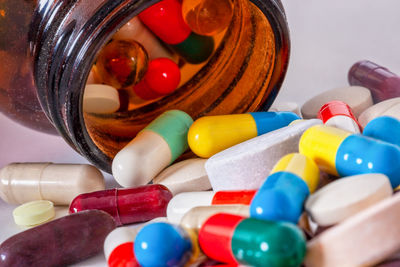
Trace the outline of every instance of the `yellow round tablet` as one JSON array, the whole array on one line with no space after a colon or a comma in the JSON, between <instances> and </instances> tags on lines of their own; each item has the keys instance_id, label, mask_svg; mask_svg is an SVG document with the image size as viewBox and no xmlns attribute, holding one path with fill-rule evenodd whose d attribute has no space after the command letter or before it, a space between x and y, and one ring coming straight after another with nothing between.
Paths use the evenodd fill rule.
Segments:
<instances>
[{"instance_id":1,"label":"yellow round tablet","mask_svg":"<svg viewBox=\"0 0 400 267\"><path fill-rule=\"evenodd\" d=\"M14 220L17 225L26 226L33 226L38 225L47 221L51 219L55 216L54 204L50 201L44 200L38 200L23 204L14 209L13 214Z\"/></svg>"}]
</instances>

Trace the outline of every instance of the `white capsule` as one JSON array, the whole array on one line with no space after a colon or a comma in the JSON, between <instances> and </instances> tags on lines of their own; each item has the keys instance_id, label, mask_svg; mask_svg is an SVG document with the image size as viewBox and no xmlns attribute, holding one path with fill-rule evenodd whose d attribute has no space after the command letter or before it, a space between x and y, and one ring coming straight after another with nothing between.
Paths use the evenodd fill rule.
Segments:
<instances>
[{"instance_id":1,"label":"white capsule","mask_svg":"<svg viewBox=\"0 0 400 267\"><path fill-rule=\"evenodd\" d=\"M150 60L158 58L163 58L161 57L168 58L174 60L173 56L169 50L164 47L158 40L143 24L138 17L134 17L117 32L113 37L113 39L120 40L131 40L139 42L146 50L149 56Z\"/></svg>"},{"instance_id":2,"label":"white capsule","mask_svg":"<svg viewBox=\"0 0 400 267\"><path fill-rule=\"evenodd\" d=\"M120 108L120 104L119 95L117 89L108 85L98 84L88 84L85 88L83 100L83 110L88 113L107 114L116 112Z\"/></svg>"},{"instance_id":3,"label":"white capsule","mask_svg":"<svg viewBox=\"0 0 400 267\"><path fill-rule=\"evenodd\" d=\"M98 169L90 165L70 164L35 163L13 163L3 167L0 171L0 195L3 200L9 203L20 204L36 200L48 200L52 202L56 205L68 205L77 195L94 191L104 190L105 188L103 175Z\"/></svg>"},{"instance_id":4,"label":"white capsule","mask_svg":"<svg viewBox=\"0 0 400 267\"><path fill-rule=\"evenodd\" d=\"M184 192L201 191L211 190L211 185L207 176L204 165L205 165L206 159L195 158L197 159L190 159L179 162L169 167L160 173L157 177L153 179L153 184L161 184L166 186L171 191L173 195Z\"/></svg>"},{"instance_id":5,"label":"white capsule","mask_svg":"<svg viewBox=\"0 0 400 267\"><path fill-rule=\"evenodd\" d=\"M198 231L206 220L211 216L218 213L227 213L247 217L249 217L249 206L245 205L212 205L210 206L201 206L195 207L191 209L186 213L185 213L180 222L180 225L184 226L184 227Z\"/></svg>"},{"instance_id":6,"label":"white capsule","mask_svg":"<svg viewBox=\"0 0 400 267\"><path fill-rule=\"evenodd\" d=\"M119 184L124 187L135 187L146 184L152 180L157 174L167 166L168 166L171 160L171 153L168 145L160 135L151 131L142 131L116 155L112 163L112 172L114 177Z\"/></svg>"},{"instance_id":7,"label":"white capsule","mask_svg":"<svg viewBox=\"0 0 400 267\"><path fill-rule=\"evenodd\" d=\"M187 192L178 194L171 199L168 205L167 210L167 216L168 220L172 223L178 224L181 220L185 213L189 211L191 208L199 206L207 206L211 205L213 197L215 193L212 191L205 191L201 192Z\"/></svg>"},{"instance_id":8,"label":"white capsule","mask_svg":"<svg viewBox=\"0 0 400 267\"><path fill-rule=\"evenodd\" d=\"M384 199L391 197L393 191L389 180L385 174L373 173L347 177L336 180L323 187L310 196L306 201L305 208L310 217L317 223L322 226L329 226L340 222L371 206Z\"/></svg>"}]
</instances>

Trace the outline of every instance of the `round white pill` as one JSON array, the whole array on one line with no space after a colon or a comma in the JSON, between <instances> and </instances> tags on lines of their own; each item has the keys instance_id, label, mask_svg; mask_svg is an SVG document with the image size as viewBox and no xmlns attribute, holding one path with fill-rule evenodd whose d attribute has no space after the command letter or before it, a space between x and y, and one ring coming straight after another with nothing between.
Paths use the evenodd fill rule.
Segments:
<instances>
[{"instance_id":1,"label":"round white pill","mask_svg":"<svg viewBox=\"0 0 400 267\"><path fill-rule=\"evenodd\" d=\"M83 100L83 109L85 112L101 114L107 114L116 112L120 106L119 95L117 90L113 87L107 85L99 84L86 84Z\"/></svg>"}]
</instances>

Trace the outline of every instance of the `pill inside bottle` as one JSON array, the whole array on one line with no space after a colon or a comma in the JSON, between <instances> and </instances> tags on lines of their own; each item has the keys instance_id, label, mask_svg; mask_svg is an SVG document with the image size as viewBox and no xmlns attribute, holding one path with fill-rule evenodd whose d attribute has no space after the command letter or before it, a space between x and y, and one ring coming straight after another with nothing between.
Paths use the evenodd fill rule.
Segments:
<instances>
[{"instance_id":1,"label":"pill inside bottle","mask_svg":"<svg viewBox=\"0 0 400 267\"><path fill-rule=\"evenodd\" d=\"M162 0L144 9L115 31L94 57L82 103L85 128L91 150L103 153L101 161L94 153L86 153L88 157L94 159L103 169L110 171L109 166L115 155L147 125L158 116L168 110L178 109L187 113L195 119L205 115L236 114L262 109L272 103L266 99L278 88L271 85L278 80L275 63L278 51L273 29L266 13L249 0L195 1ZM99 96L95 92L97 87Z\"/></svg>"}]
</instances>

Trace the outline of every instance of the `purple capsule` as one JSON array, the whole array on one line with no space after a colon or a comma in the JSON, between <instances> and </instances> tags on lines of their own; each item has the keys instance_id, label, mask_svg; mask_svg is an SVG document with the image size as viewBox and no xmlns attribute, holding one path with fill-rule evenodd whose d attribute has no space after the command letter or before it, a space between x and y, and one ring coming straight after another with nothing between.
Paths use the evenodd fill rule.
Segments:
<instances>
[{"instance_id":1,"label":"purple capsule","mask_svg":"<svg viewBox=\"0 0 400 267\"><path fill-rule=\"evenodd\" d=\"M380 102L384 100L396 97L400 97L400 77L387 69L381 66L367 60L363 60L356 63L352 66L348 74L348 80L350 85L361 86L368 88L370 90L375 103Z\"/></svg>"},{"instance_id":2,"label":"purple capsule","mask_svg":"<svg viewBox=\"0 0 400 267\"><path fill-rule=\"evenodd\" d=\"M116 224L112 217L103 211L95 210L90 210L66 216L58 219L22 232L11 237L5 241L0 246L0 266L17 266L21 267L28 266L63 266L72 264L93 256L102 251L105 238L116 226Z\"/></svg>"}]
</instances>

